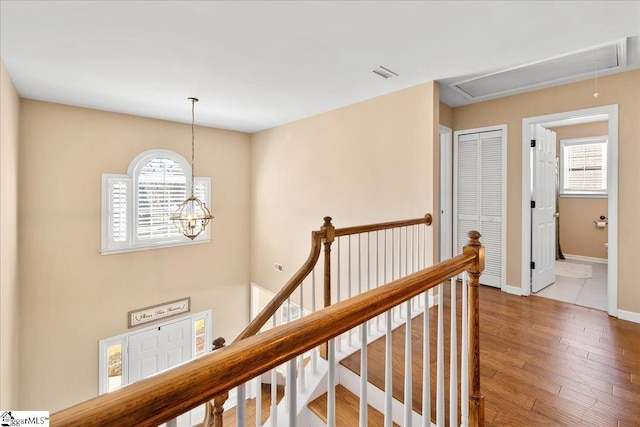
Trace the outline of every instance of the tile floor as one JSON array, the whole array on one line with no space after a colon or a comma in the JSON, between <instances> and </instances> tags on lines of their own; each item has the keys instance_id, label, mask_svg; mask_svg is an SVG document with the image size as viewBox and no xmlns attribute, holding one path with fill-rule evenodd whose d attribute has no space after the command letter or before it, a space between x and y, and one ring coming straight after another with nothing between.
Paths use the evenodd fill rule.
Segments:
<instances>
[{"instance_id":1,"label":"tile floor","mask_svg":"<svg viewBox=\"0 0 640 427\"><path fill-rule=\"evenodd\" d=\"M590 264L592 267L592 277L585 279L575 278L563 276L556 276L556 282L538 292L534 295L587 307L606 311L607 301L607 264L589 262L567 259L568 262L584 264Z\"/></svg>"}]
</instances>

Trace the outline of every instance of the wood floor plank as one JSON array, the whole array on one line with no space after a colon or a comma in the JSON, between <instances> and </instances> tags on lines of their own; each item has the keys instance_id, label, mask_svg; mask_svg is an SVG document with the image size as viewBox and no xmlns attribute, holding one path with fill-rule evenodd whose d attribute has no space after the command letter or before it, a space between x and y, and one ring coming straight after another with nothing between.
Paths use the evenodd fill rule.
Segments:
<instances>
[{"instance_id":1,"label":"wood floor plank","mask_svg":"<svg viewBox=\"0 0 640 427\"><path fill-rule=\"evenodd\" d=\"M481 389L485 397L486 426L640 426L640 325L610 317L604 312L535 296L520 297L482 286L480 290L480 307ZM421 394L422 317L417 317L412 323L414 407L419 413ZM404 327L393 334L393 367L394 397L401 402L404 364ZM384 390L384 343L382 339L369 345L369 381ZM437 306L429 312L431 326L430 343L432 383L430 388L435 391L435 346L437 311ZM449 330L449 289L445 287L444 295L445 331ZM342 362L355 372L359 372L359 352ZM435 396L432 396L432 420L435 416ZM444 353L448 370L448 347Z\"/></svg>"},{"instance_id":2,"label":"wood floor plank","mask_svg":"<svg viewBox=\"0 0 640 427\"><path fill-rule=\"evenodd\" d=\"M359 425L359 398L344 387L339 384L336 388L336 427L350 427ZM308 405L309 409L320 418L323 422L327 422L327 394L325 393L317 398ZM370 427L384 427L384 415L372 407L368 405L367 425ZM397 423L393 423L393 426L398 427Z\"/></svg>"}]
</instances>

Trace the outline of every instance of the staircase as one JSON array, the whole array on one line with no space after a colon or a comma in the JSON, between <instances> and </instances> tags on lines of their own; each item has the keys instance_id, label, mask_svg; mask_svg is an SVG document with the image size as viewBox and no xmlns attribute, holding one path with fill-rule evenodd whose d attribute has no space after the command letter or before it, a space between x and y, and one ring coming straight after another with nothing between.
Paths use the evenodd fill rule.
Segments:
<instances>
[{"instance_id":1,"label":"staircase","mask_svg":"<svg viewBox=\"0 0 640 427\"><path fill-rule=\"evenodd\" d=\"M475 427L484 425L484 400L480 393L478 288L480 274L484 267L484 250L479 241L479 233L471 231L463 253L431 267L427 259L433 245L426 226L431 225L431 215L416 219L335 229L327 216L321 229L312 232L312 249L306 262L252 321L231 345L122 389L53 414L50 422L55 426L92 426L115 425L156 426L165 422L170 425L177 416L204 403L208 404L203 426L221 427L234 424L222 414L235 415L236 425L276 426L397 425L458 425ZM469 277L467 283L448 281L463 273ZM284 390L278 386L278 374L284 378ZM357 423L350 417L358 414Z\"/></svg>"}]
</instances>

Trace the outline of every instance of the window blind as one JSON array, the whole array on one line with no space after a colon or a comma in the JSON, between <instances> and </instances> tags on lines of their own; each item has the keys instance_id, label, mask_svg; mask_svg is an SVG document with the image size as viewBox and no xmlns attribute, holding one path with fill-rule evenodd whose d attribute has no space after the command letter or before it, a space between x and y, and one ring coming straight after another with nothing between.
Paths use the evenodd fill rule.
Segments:
<instances>
[{"instance_id":1,"label":"window blind","mask_svg":"<svg viewBox=\"0 0 640 427\"><path fill-rule=\"evenodd\" d=\"M588 142L588 143L563 144L564 168L563 192L572 193L603 193L607 191L607 177L606 154L607 146L606 142Z\"/></svg>"}]
</instances>

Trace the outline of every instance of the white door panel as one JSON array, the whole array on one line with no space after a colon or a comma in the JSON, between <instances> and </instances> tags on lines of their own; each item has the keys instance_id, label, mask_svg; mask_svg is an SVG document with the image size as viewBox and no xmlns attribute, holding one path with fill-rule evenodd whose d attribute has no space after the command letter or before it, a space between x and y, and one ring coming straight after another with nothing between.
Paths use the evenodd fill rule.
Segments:
<instances>
[{"instance_id":1,"label":"white door panel","mask_svg":"<svg viewBox=\"0 0 640 427\"><path fill-rule=\"evenodd\" d=\"M504 258L505 226L504 222L505 182L505 148L502 130L476 132L456 134L455 146L456 150L455 155L454 217L456 224L454 231L455 235L456 253L460 253L468 241L468 232L475 229L481 233L481 241L485 248L485 268L479 281L483 284L500 288L505 283Z\"/></svg>"},{"instance_id":2,"label":"white door panel","mask_svg":"<svg viewBox=\"0 0 640 427\"><path fill-rule=\"evenodd\" d=\"M533 132L535 143L532 154L533 176L532 200L536 202L532 210L531 222L532 226L532 278L531 285L532 292L537 292L555 281L555 250L556 228L555 213L556 187L555 183L556 177L556 133L539 125L535 125Z\"/></svg>"},{"instance_id":3,"label":"white door panel","mask_svg":"<svg viewBox=\"0 0 640 427\"><path fill-rule=\"evenodd\" d=\"M129 383L136 382L192 359L192 337L191 328L192 320L188 318L150 330L131 335L129 339L128 365L129 369ZM177 422L177 427L191 427L191 416L189 412L178 417Z\"/></svg>"}]
</instances>

